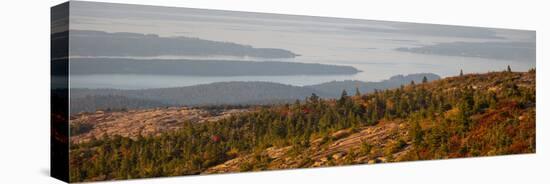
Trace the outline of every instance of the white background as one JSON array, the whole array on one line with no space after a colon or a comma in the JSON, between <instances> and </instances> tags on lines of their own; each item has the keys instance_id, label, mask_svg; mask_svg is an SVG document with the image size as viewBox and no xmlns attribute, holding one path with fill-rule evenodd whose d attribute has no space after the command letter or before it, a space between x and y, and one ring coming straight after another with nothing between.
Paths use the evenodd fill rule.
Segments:
<instances>
[{"instance_id":1,"label":"white background","mask_svg":"<svg viewBox=\"0 0 550 184\"><path fill-rule=\"evenodd\" d=\"M357 0L195 0L102 0L108 2L173 6L199 8L278 13L413 22L537 30L537 153L528 155L432 161L310 169L202 176L175 177L167 178L134 180L115 183L214 183L219 184L238 183L398 183L548 183L550 170L549 137L549 87L543 81L549 77L547 60L550 35L549 5L545 5L545 0L455 0L451 1L433 0L379 0L375 1ZM49 97L50 7L63 2L62 0L4 0L0 6L0 144L0 183L63 183L55 179L49 177Z\"/></svg>"}]
</instances>

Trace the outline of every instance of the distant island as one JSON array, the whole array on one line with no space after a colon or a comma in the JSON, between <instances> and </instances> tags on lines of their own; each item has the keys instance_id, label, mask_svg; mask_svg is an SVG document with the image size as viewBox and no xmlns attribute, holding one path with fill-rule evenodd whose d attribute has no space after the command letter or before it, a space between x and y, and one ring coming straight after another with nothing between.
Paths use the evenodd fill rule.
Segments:
<instances>
[{"instance_id":1,"label":"distant island","mask_svg":"<svg viewBox=\"0 0 550 184\"><path fill-rule=\"evenodd\" d=\"M283 62L273 61L245 61L223 60L188 60L184 59L172 60L148 59L150 60L102 58L70 58L71 75L78 75L103 74L138 74L161 75L209 76L270 76L293 75L348 75L360 72L358 69L350 66L344 66L309 63Z\"/></svg>"},{"instance_id":2,"label":"distant island","mask_svg":"<svg viewBox=\"0 0 550 184\"><path fill-rule=\"evenodd\" d=\"M452 42L448 43L441 43L419 47L403 47L395 49L398 51L422 54L439 55L449 56L472 57L484 58L489 59L506 60L529 61L535 61L536 46L534 42L507 42L504 44L501 42Z\"/></svg>"},{"instance_id":3,"label":"distant island","mask_svg":"<svg viewBox=\"0 0 550 184\"><path fill-rule=\"evenodd\" d=\"M81 30L70 30L70 42L71 46L70 53L71 56L136 56L146 57L163 56L169 55L172 56L227 56L242 57L265 58L293 58L299 55L287 50L275 48L256 48L251 46L229 42L223 42L207 40L196 38L179 36L177 37L163 37L153 34L127 33L123 32L119 33L110 33L101 31ZM60 43L66 43L69 34L65 32L61 32L52 34L52 44ZM52 58L63 57L63 52L56 52L54 49Z\"/></svg>"}]
</instances>

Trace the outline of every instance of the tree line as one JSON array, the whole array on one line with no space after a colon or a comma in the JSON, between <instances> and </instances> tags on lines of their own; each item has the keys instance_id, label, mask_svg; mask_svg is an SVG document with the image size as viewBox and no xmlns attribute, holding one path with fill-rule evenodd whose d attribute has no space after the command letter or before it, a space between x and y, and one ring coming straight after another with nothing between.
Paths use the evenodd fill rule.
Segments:
<instances>
[{"instance_id":1,"label":"tree line","mask_svg":"<svg viewBox=\"0 0 550 184\"><path fill-rule=\"evenodd\" d=\"M323 99L314 94L305 99L282 105L256 107L254 111L235 116L215 122L196 124L188 122L179 130L152 137L140 137L133 139L118 136L95 139L87 143L71 145L70 160L71 169L70 174L71 181L118 179L199 174L208 168L222 163L237 156L258 152L270 147L291 146L296 149L309 147L310 141L315 138L327 138L331 133L344 129L356 130L368 126L375 126L381 121L405 120L407 127L407 134L392 151L408 146L414 147L406 156L404 160L417 160L517 153L534 152L534 120L535 92L534 86L519 86L516 81L523 75L535 75L530 73L499 72L485 75L493 77L494 81L478 79L473 75L466 75L447 80L441 80L429 83L425 80L420 84L412 84L389 90L376 90L372 93L363 94L358 90L351 96L344 90L338 99ZM254 165L243 165L241 170L262 169L270 162L269 158L259 157ZM487 88L480 88L483 84L492 82ZM371 150L368 144L360 149ZM517 116L524 116L521 122ZM493 86L497 90L487 90ZM518 134L509 130L518 130ZM361 154L369 154L368 150Z\"/></svg>"}]
</instances>

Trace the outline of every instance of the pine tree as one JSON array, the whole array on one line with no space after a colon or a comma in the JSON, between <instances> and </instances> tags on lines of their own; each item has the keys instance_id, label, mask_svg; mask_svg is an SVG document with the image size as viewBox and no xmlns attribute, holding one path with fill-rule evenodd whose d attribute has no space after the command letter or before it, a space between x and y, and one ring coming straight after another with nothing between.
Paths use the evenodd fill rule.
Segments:
<instances>
[{"instance_id":1,"label":"pine tree","mask_svg":"<svg viewBox=\"0 0 550 184\"><path fill-rule=\"evenodd\" d=\"M344 89L341 94L341 98L339 99L346 99L348 97L347 93L348 92Z\"/></svg>"},{"instance_id":2,"label":"pine tree","mask_svg":"<svg viewBox=\"0 0 550 184\"><path fill-rule=\"evenodd\" d=\"M510 65L508 65L507 68L507 72L512 72Z\"/></svg>"},{"instance_id":3,"label":"pine tree","mask_svg":"<svg viewBox=\"0 0 550 184\"><path fill-rule=\"evenodd\" d=\"M421 127L419 124L418 120L413 120L412 124L410 126L408 132L409 130L409 135L412 140L413 140L413 144L416 146L418 146L422 143L423 137L424 135Z\"/></svg>"},{"instance_id":4,"label":"pine tree","mask_svg":"<svg viewBox=\"0 0 550 184\"><path fill-rule=\"evenodd\" d=\"M317 103L319 100L319 96L318 96L314 93L312 93L310 99L309 97L309 101L313 103Z\"/></svg>"},{"instance_id":5,"label":"pine tree","mask_svg":"<svg viewBox=\"0 0 550 184\"><path fill-rule=\"evenodd\" d=\"M379 115L378 110L376 107L378 106L375 106L371 115L371 122L372 124L376 123L379 119Z\"/></svg>"},{"instance_id":6,"label":"pine tree","mask_svg":"<svg viewBox=\"0 0 550 184\"><path fill-rule=\"evenodd\" d=\"M458 75L463 76L463 70L461 68L460 73L460 74Z\"/></svg>"},{"instance_id":7,"label":"pine tree","mask_svg":"<svg viewBox=\"0 0 550 184\"><path fill-rule=\"evenodd\" d=\"M422 80L422 83L427 83L428 81L427 77L425 75Z\"/></svg>"},{"instance_id":8,"label":"pine tree","mask_svg":"<svg viewBox=\"0 0 550 184\"><path fill-rule=\"evenodd\" d=\"M338 99L338 104L341 106L345 105L347 101L347 100L349 97L346 90L344 89L341 94L341 96L339 100Z\"/></svg>"},{"instance_id":9,"label":"pine tree","mask_svg":"<svg viewBox=\"0 0 550 184\"><path fill-rule=\"evenodd\" d=\"M361 96L361 94L358 88L356 86L355 96Z\"/></svg>"}]
</instances>

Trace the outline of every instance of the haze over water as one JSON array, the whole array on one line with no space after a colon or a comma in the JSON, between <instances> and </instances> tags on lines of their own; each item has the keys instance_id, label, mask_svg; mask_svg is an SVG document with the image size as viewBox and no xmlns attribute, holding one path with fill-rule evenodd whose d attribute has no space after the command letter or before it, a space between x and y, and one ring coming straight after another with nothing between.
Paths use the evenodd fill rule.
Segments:
<instances>
[{"instance_id":1,"label":"haze over water","mask_svg":"<svg viewBox=\"0 0 550 184\"><path fill-rule=\"evenodd\" d=\"M398 48L414 48L445 43L460 43L464 48L471 44L500 43L505 47L521 47L516 43L525 43L534 49L535 41L535 31L529 31L449 26L376 21L314 17L251 13L159 7L77 2L71 2L71 14L70 25L72 30L93 30L109 32L126 32L158 35L162 37L184 36L216 41L230 42L252 46L258 48L278 48L288 50L301 55L290 59L270 59L280 61L341 65L352 66L362 71L356 75L318 76L242 76L220 77L144 75L71 75L70 84L72 88L109 88L132 89L187 86L227 81L267 81L302 86L338 80L378 81L400 74L425 73L434 73L443 77L457 75L462 68L465 73L496 71L502 71L509 65L516 71L525 71L536 66L534 57L496 58L439 54L397 51ZM154 58L190 58L187 56L159 56ZM228 59L223 55L197 59ZM230 57L234 60L268 60L262 59L240 58ZM533 49L533 53L517 53L518 56L535 54ZM96 8L91 6L105 6ZM495 50L499 48L486 48Z\"/></svg>"}]
</instances>

